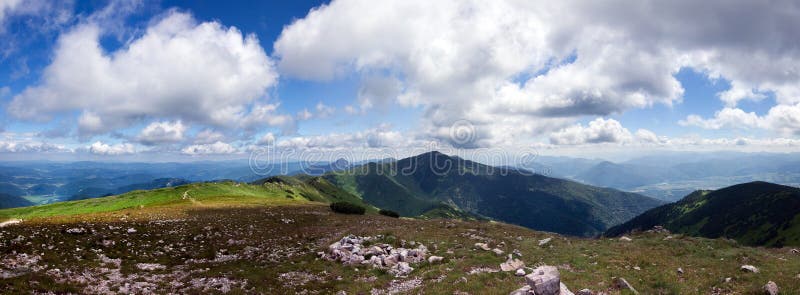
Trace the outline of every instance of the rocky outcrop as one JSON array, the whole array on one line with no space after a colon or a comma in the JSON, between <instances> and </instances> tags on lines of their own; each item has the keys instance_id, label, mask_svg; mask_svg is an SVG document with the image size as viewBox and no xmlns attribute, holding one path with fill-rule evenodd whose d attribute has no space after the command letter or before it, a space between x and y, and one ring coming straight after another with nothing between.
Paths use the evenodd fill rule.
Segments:
<instances>
[{"instance_id":1,"label":"rocky outcrop","mask_svg":"<svg viewBox=\"0 0 800 295\"><path fill-rule=\"evenodd\" d=\"M758 273L759 271L760 270L756 267L752 265L742 265L740 268L741 271L745 272Z\"/></svg>"},{"instance_id":2,"label":"rocky outcrop","mask_svg":"<svg viewBox=\"0 0 800 295\"><path fill-rule=\"evenodd\" d=\"M778 295L779 293L779 289L776 283L772 281L769 281L763 288L765 293L769 295Z\"/></svg>"},{"instance_id":3,"label":"rocky outcrop","mask_svg":"<svg viewBox=\"0 0 800 295\"><path fill-rule=\"evenodd\" d=\"M366 242L374 242L380 240L382 236L368 237L362 237L351 235L345 237L329 246L327 253L323 252L317 253L323 258L332 261L337 261L347 265L367 265L375 268L388 269L390 273L398 277L408 276L414 269L410 264L424 262L428 254L428 250L426 246L413 242L407 243L418 247L409 249L405 248L395 248L391 245L384 243L378 243L367 246ZM431 256L429 263L440 263L444 258L439 256Z\"/></svg>"}]
</instances>

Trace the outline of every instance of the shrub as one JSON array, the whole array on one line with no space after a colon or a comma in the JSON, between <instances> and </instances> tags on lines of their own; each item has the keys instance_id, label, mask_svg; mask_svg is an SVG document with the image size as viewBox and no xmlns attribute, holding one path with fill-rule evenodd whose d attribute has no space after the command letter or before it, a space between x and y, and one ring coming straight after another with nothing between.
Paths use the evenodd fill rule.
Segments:
<instances>
[{"instance_id":1,"label":"shrub","mask_svg":"<svg viewBox=\"0 0 800 295\"><path fill-rule=\"evenodd\" d=\"M354 214L361 215L365 214L366 209L363 207L352 203L346 202L335 202L330 204L330 208L336 213L349 214Z\"/></svg>"},{"instance_id":2,"label":"shrub","mask_svg":"<svg viewBox=\"0 0 800 295\"><path fill-rule=\"evenodd\" d=\"M400 217L399 213L398 213L394 211L384 209L380 209L382 210L379 210L379 214L386 216L395 218L399 218Z\"/></svg>"}]
</instances>

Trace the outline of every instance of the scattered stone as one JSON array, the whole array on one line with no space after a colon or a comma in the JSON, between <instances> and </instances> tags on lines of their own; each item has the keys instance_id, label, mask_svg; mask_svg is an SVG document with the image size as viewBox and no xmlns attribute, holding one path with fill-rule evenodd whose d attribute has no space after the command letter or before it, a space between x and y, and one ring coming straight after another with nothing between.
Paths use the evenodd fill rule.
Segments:
<instances>
[{"instance_id":1,"label":"scattered stone","mask_svg":"<svg viewBox=\"0 0 800 295\"><path fill-rule=\"evenodd\" d=\"M594 292L592 290L588 289L584 289L580 290L575 294L580 295L594 295Z\"/></svg>"},{"instance_id":2,"label":"scattered stone","mask_svg":"<svg viewBox=\"0 0 800 295\"><path fill-rule=\"evenodd\" d=\"M640 294L635 290L632 285L631 285L623 278L612 277L612 284L613 288L623 290L621 289L626 289L630 291L635 294Z\"/></svg>"},{"instance_id":3,"label":"scattered stone","mask_svg":"<svg viewBox=\"0 0 800 295\"><path fill-rule=\"evenodd\" d=\"M489 244L483 243L476 243L475 242L474 247L485 251L489 251L492 249L487 245Z\"/></svg>"},{"instance_id":4,"label":"scattered stone","mask_svg":"<svg viewBox=\"0 0 800 295\"><path fill-rule=\"evenodd\" d=\"M549 243L552 239L553 238L544 238L546 239L539 240L538 246L543 246Z\"/></svg>"},{"instance_id":5,"label":"scattered stone","mask_svg":"<svg viewBox=\"0 0 800 295\"><path fill-rule=\"evenodd\" d=\"M78 235L84 234L88 231L85 228L81 227L79 228L70 228L65 230L65 233L69 234Z\"/></svg>"},{"instance_id":6,"label":"scattered stone","mask_svg":"<svg viewBox=\"0 0 800 295\"><path fill-rule=\"evenodd\" d=\"M506 272L510 271L514 271L522 268L526 265L525 264L524 262L518 259L514 259L512 255L509 254L508 257L507 261L501 264L500 267L501 270Z\"/></svg>"},{"instance_id":7,"label":"scattered stone","mask_svg":"<svg viewBox=\"0 0 800 295\"><path fill-rule=\"evenodd\" d=\"M779 289L776 283L772 281L769 281L763 288L766 294L773 295L778 295L779 293Z\"/></svg>"},{"instance_id":8,"label":"scattered stone","mask_svg":"<svg viewBox=\"0 0 800 295\"><path fill-rule=\"evenodd\" d=\"M683 269L679 267L677 270L677 272L679 275L683 275L684 274L684 270Z\"/></svg>"},{"instance_id":9,"label":"scattered stone","mask_svg":"<svg viewBox=\"0 0 800 295\"><path fill-rule=\"evenodd\" d=\"M136 266L139 269L145 271L149 271L162 270L166 269L166 266L160 264L154 263L137 263Z\"/></svg>"},{"instance_id":10,"label":"scattered stone","mask_svg":"<svg viewBox=\"0 0 800 295\"><path fill-rule=\"evenodd\" d=\"M731 277L727 277L722 281L725 283L729 283L733 280L732 279Z\"/></svg>"},{"instance_id":11,"label":"scattered stone","mask_svg":"<svg viewBox=\"0 0 800 295\"><path fill-rule=\"evenodd\" d=\"M504 251L500 249L496 248L492 249L492 251L493 252L498 256L502 256L504 253Z\"/></svg>"},{"instance_id":12,"label":"scattered stone","mask_svg":"<svg viewBox=\"0 0 800 295\"><path fill-rule=\"evenodd\" d=\"M621 241L628 242L632 241L632 239L626 236L623 236L618 239Z\"/></svg>"},{"instance_id":13,"label":"scattered stone","mask_svg":"<svg viewBox=\"0 0 800 295\"><path fill-rule=\"evenodd\" d=\"M516 270L515 275L518 276L525 276L526 274L525 270L522 268L520 268Z\"/></svg>"},{"instance_id":14,"label":"scattered stone","mask_svg":"<svg viewBox=\"0 0 800 295\"><path fill-rule=\"evenodd\" d=\"M433 256L433 255L428 258L428 262L432 264L439 263L443 261L444 257L438 256Z\"/></svg>"},{"instance_id":15,"label":"scattered stone","mask_svg":"<svg viewBox=\"0 0 800 295\"><path fill-rule=\"evenodd\" d=\"M760 270L756 267L751 265L742 265L740 268L741 271L754 273L758 273L759 271Z\"/></svg>"},{"instance_id":16,"label":"scattered stone","mask_svg":"<svg viewBox=\"0 0 800 295\"><path fill-rule=\"evenodd\" d=\"M529 295L533 294L533 293L530 286L526 285L526 286L520 288L509 293L509 295Z\"/></svg>"},{"instance_id":17,"label":"scattered stone","mask_svg":"<svg viewBox=\"0 0 800 295\"><path fill-rule=\"evenodd\" d=\"M651 229L646 231L648 233L656 233L667 234L671 234L669 233L671 232L662 226L657 226L659 225L655 226Z\"/></svg>"},{"instance_id":18,"label":"scattered stone","mask_svg":"<svg viewBox=\"0 0 800 295\"><path fill-rule=\"evenodd\" d=\"M526 282L533 292L538 295L540 294L545 295L555 295L560 294L561 289L560 282L560 275L557 268L553 266L542 266L535 269L529 274L525 276Z\"/></svg>"},{"instance_id":19,"label":"scattered stone","mask_svg":"<svg viewBox=\"0 0 800 295\"><path fill-rule=\"evenodd\" d=\"M420 243L412 242L403 244L416 245L418 247L412 249L400 248L395 248L388 244L376 244L368 247L363 245L365 242L378 239L380 237L362 237L351 235L345 237L329 246L328 252L318 253L322 258L332 261L337 261L347 265L368 265L374 268L389 269L389 271L397 276L405 276L415 269L408 264L424 262L428 252L427 247ZM441 262L444 257L436 256L432 256L427 261L431 263Z\"/></svg>"},{"instance_id":20,"label":"scattered stone","mask_svg":"<svg viewBox=\"0 0 800 295\"><path fill-rule=\"evenodd\" d=\"M127 231L127 233L132 234L132 233L136 233L137 231L136 229L132 228L128 228Z\"/></svg>"},{"instance_id":21,"label":"scattered stone","mask_svg":"<svg viewBox=\"0 0 800 295\"><path fill-rule=\"evenodd\" d=\"M793 254L800 254L800 250L799 250L795 248L794 248L790 250L790 253ZM1 225L0 227L2 227Z\"/></svg>"}]
</instances>

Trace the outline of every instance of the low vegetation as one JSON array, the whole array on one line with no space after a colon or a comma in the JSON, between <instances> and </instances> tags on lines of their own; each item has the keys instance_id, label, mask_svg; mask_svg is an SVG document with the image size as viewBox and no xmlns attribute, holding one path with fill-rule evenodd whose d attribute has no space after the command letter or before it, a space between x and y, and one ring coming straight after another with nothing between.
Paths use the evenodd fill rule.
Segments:
<instances>
[{"instance_id":1,"label":"low vegetation","mask_svg":"<svg viewBox=\"0 0 800 295\"><path fill-rule=\"evenodd\" d=\"M379 209L379 214L382 215L395 218L399 218L400 217L399 213L390 210L382 209L380 211Z\"/></svg>"},{"instance_id":2,"label":"low vegetation","mask_svg":"<svg viewBox=\"0 0 800 295\"><path fill-rule=\"evenodd\" d=\"M366 210L364 207L354 204L347 202L335 202L330 204L330 207L333 212L344 214L352 214L361 215L365 214Z\"/></svg>"}]
</instances>

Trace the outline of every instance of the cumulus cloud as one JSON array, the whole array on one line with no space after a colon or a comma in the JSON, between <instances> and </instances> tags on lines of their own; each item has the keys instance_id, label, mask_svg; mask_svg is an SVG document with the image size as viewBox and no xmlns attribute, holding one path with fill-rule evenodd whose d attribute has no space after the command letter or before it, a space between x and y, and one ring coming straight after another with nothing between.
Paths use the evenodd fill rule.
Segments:
<instances>
[{"instance_id":1,"label":"cumulus cloud","mask_svg":"<svg viewBox=\"0 0 800 295\"><path fill-rule=\"evenodd\" d=\"M230 144L219 141L213 143L207 144L203 144L191 145L184 148L181 151L183 154L196 156L197 155L210 155L231 154L236 153L239 151Z\"/></svg>"},{"instance_id":2,"label":"cumulus cloud","mask_svg":"<svg viewBox=\"0 0 800 295\"><path fill-rule=\"evenodd\" d=\"M737 129L750 128L759 128L773 131L780 134L789 135L800 135L800 104L796 105L778 105L771 108L766 115L760 116L753 112L746 112L737 108L725 108L715 113L714 117L705 119L697 115L690 115L684 120L677 122L683 126L695 126L706 129L739 128Z\"/></svg>"},{"instance_id":3,"label":"cumulus cloud","mask_svg":"<svg viewBox=\"0 0 800 295\"><path fill-rule=\"evenodd\" d=\"M557 145L572 145L592 143L619 143L631 140L632 136L629 130L625 128L617 121L613 119L608 119L598 118L590 122L586 128L580 124L568 127L562 130L553 133L550 137L550 142Z\"/></svg>"},{"instance_id":4,"label":"cumulus cloud","mask_svg":"<svg viewBox=\"0 0 800 295\"><path fill-rule=\"evenodd\" d=\"M13 153L36 152L65 152L70 151L61 145L53 144L42 142L30 141L26 141L18 142L14 141L0 140L0 153Z\"/></svg>"},{"instance_id":5,"label":"cumulus cloud","mask_svg":"<svg viewBox=\"0 0 800 295\"><path fill-rule=\"evenodd\" d=\"M168 143L175 143L184 140L184 133L187 129L180 120L172 122L166 121L161 122L153 122L142 129L137 138L138 141L146 145L154 145Z\"/></svg>"},{"instance_id":6,"label":"cumulus cloud","mask_svg":"<svg viewBox=\"0 0 800 295\"><path fill-rule=\"evenodd\" d=\"M208 129L204 129L196 134L194 137L194 144L206 144L213 143L218 141L222 141L225 139L225 135L223 133L215 131Z\"/></svg>"},{"instance_id":7,"label":"cumulus cloud","mask_svg":"<svg viewBox=\"0 0 800 295\"><path fill-rule=\"evenodd\" d=\"M358 149L381 148L387 147L396 148L401 148L415 146L420 146L420 141L409 135L396 131L391 130L388 126L379 126L379 127L351 133L334 133L322 135L306 136L295 136L280 140L276 143L276 147L284 149L307 150L325 150L348 149Z\"/></svg>"},{"instance_id":8,"label":"cumulus cloud","mask_svg":"<svg viewBox=\"0 0 800 295\"><path fill-rule=\"evenodd\" d=\"M338 0L313 10L305 17L286 27L273 46L279 69L287 75L314 80L330 80L356 73L363 77L357 101L363 109L387 100L405 106L424 106L422 123L436 135L463 118L469 119L480 133L475 139L501 143L509 134L498 130L517 130L512 137L527 138L561 129L583 115L603 116L658 104L669 105L681 102L685 90L674 75L683 68L694 68L711 78L729 80L732 88L718 94L731 107L742 99L759 99L767 92L774 93L780 104L791 105L800 100L800 71L800 36L795 28L800 27L800 4L794 1L776 1L766 5L749 1L640 1L633 4L627 1L588 2L584 1L390 1L379 4L364 0ZM344 110L355 113L357 109L351 107Z\"/></svg>"},{"instance_id":9,"label":"cumulus cloud","mask_svg":"<svg viewBox=\"0 0 800 295\"><path fill-rule=\"evenodd\" d=\"M269 133L269 132L260 137L259 140L257 142L258 145L270 145L275 143L276 138L273 133Z\"/></svg>"},{"instance_id":10,"label":"cumulus cloud","mask_svg":"<svg viewBox=\"0 0 800 295\"><path fill-rule=\"evenodd\" d=\"M133 145L129 143L108 144L98 141L92 144L88 147L88 151L92 154L99 155L105 155L112 156L130 154L136 153L136 149Z\"/></svg>"},{"instance_id":11,"label":"cumulus cloud","mask_svg":"<svg viewBox=\"0 0 800 295\"><path fill-rule=\"evenodd\" d=\"M14 97L8 107L8 112L17 118L45 120L56 114L79 110L83 112L78 121L79 128L83 134L97 134L124 127L141 118L173 118L189 123L198 123L221 127L250 127L254 124L280 124L290 119L275 116L270 104L258 103L265 98L267 89L275 84L277 76L272 62L260 45L255 35L243 35L236 27L226 27L218 22L196 22L190 14L171 11L152 23L141 36L128 42L125 46L113 52L105 52L99 42L104 33L99 24L91 22L81 24L59 37L52 63L45 68L39 85L29 87ZM271 118L265 118L265 105L270 114Z\"/></svg>"}]
</instances>

